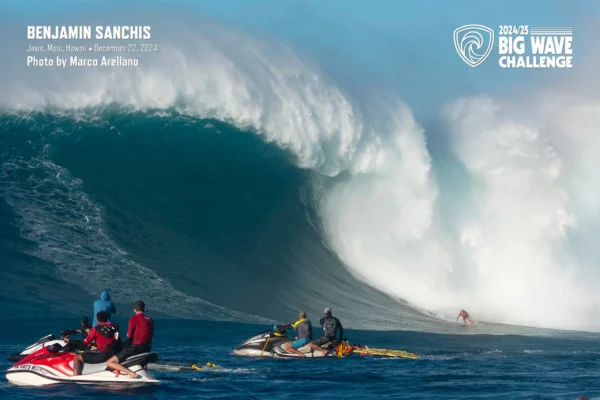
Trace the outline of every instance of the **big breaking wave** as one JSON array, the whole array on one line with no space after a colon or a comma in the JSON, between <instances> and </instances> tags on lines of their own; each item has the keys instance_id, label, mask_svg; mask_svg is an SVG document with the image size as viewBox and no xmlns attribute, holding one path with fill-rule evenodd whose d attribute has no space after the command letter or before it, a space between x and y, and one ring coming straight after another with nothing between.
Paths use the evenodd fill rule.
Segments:
<instances>
[{"instance_id":1,"label":"big breaking wave","mask_svg":"<svg viewBox=\"0 0 600 400\"><path fill-rule=\"evenodd\" d=\"M392 93L360 97L350 95L325 76L316 65L300 57L285 46L212 26L213 31L186 30L186 49L168 42L160 43L161 54L149 55L139 69L87 70L83 73L55 71L51 81L38 76L0 81L0 104L4 110L59 110L76 118L82 109L116 104L136 110L175 109L180 114L228 121L241 128L250 128L259 136L294 154L297 165L335 179L325 182L315 177L313 201L319 214L323 238L358 279L422 309L448 316L465 307L480 319L504 323L563 328L597 329L598 273L594 270L597 248L587 237L599 229L600 199L592 177L600 168L600 140L595 133L600 117L600 102L585 100L567 103L545 99L523 104L533 104L527 116L488 97L461 98L447 107L443 118L447 144L444 163L431 158L423 128L416 122L407 106ZM459 176L460 185L452 186Z\"/></svg>"}]
</instances>

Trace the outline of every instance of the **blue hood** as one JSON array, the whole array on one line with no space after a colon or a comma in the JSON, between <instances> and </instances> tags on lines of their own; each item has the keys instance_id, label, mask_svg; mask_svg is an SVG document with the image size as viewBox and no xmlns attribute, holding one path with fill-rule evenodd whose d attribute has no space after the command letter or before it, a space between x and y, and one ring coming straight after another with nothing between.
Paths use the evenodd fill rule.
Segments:
<instances>
[{"instance_id":1,"label":"blue hood","mask_svg":"<svg viewBox=\"0 0 600 400\"><path fill-rule=\"evenodd\" d=\"M108 292L109 291L103 291L100 296L102 300L110 300L110 296Z\"/></svg>"}]
</instances>

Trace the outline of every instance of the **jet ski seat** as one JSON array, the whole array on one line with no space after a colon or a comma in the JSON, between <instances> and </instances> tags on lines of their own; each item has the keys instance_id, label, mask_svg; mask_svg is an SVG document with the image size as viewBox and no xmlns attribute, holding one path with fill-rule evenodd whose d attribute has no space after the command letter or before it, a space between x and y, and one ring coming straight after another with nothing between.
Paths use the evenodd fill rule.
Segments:
<instances>
[{"instance_id":1,"label":"jet ski seat","mask_svg":"<svg viewBox=\"0 0 600 400\"><path fill-rule=\"evenodd\" d=\"M126 367L137 365L145 366L149 363L154 362L158 360L158 355L155 353L149 352L147 353L143 353L132 356L124 360L121 364Z\"/></svg>"},{"instance_id":2,"label":"jet ski seat","mask_svg":"<svg viewBox=\"0 0 600 400\"><path fill-rule=\"evenodd\" d=\"M99 372L101 372L107 369L106 362L102 362L104 363L98 363L92 364L84 363L84 364L81 375L93 374Z\"/></svg>"},{"instance_id":3,"label":"jet ski seat","mask_svg":"<svg viewBox=\"0 0 600 400\"><path fill-rule=\"evenodd\" d=\"M155 353L144 353L135 355L124 360L121 365L128 367L135 365L139 365L144 366L150 363L158 360L158 355ZM103 371L108 369L106 363L106 362L92 364L84 363L82 375L91 374ZM72 361L70 365L72 369Z\"/></svg>"}]
</instances>

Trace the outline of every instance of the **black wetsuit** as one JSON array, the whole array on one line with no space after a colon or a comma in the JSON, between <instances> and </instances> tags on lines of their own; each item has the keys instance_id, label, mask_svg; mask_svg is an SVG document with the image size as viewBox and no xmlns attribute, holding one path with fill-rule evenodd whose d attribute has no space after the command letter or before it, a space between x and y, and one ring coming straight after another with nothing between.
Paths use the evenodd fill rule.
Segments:
<instances>
[{"instance_id":1,"label":"black wetsuit","mask_svg":"<svg viewBox=\"0 0 600 400\"><path fill-rule=\"evenodd\" d=\"M318 346L322 346L328 343L336 341L336 334L339 329L339 340L343 339L343 329L342 325L338 319L329 315L321 318L320 323L322 327L323 331L323 335L312 342Z\"/></svg>"}]
</instances>

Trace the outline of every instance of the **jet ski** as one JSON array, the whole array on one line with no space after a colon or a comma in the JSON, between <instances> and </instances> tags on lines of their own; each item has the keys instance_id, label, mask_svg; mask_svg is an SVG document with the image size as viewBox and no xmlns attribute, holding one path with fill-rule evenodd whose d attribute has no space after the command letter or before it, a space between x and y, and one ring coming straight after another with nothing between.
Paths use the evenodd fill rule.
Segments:
<instances>
[{"instance_id":1,"label":"jet ski","mask_svg":"<svg viewBox=\"0 0 600 400\"><path fill-rule=\"evenodd\" d=\"M65 338L77 333L75 330L65 330L61 332L59 339L53 334L48 335L41 338L37 341L29 346L24 350L20 353L14 353L9 355L7 359L11 362L17 362L21 360L27 356L47 346L54 345L58 345L62 347L66 346Z\"/></svg>"},{"instance_id":2,"label":"jet ski","mask_svg":"<svg viewBox=\"0 0 600 400\"><path fill-rule=\"evenodd\" d=\"M6 378L13 384L25 386L40 386L61 383L96 384L102 383L143 384L160 382L147 372L147 364L158 359L157 353L144 353L127 358L121 364L138 374L139 378L133 379L125 374L114 372L107 368L106 363L92 364L85 363L81 375L73 376L73 367L74 353L68 352L66 348L55 342L55 344L45 346L27 355L6 372Z\"/></svg>"},{"instance_id":3,"label":"jet ski","mask_svg":"<svg viewBox=\"0 0 600 400\"><path fill-rule=\"evenodd\" d=\"M91 328L88 319L85 315L81 320L81 327L78 329L64 329L58 338L52 334L42 337L36 342L29 346L23 351L20 353L13 353L8 356L8 361L13 362L18 362L26 356L46 346L57 344L63 347L67 345L64 339L77 334L83 332L87 329Z\"/></svg>"},{"instance_id":4,"label":"jet ski","mask_svg":"<svg viewBox=\"0 0 600 400\"><path fill-rule=\"evenodd\" d=\"M283 349L281 346L294 340L286 335L289 329L289 325L275 325L273 328L262 332L248 339L233 350L233 354L241 356L260 357L296 358L335 357L334 353L330 351L324 356L321 351L315 351L308 345L299 348L298 351L304 354L304 357L289 352ZM329 343L321 347L329 351L333 347L333 343Z\"/></svg>"},{"instance_id":5,"label":"jet ski","mask_svg":"<svg viewBox=\"0 0 600 400\"><path fill-rule=\"evenodd\" d=\"M308 345L300 348L297 350L304 354L304 357L298 355L287 351L282 348L283 344L294 341L286 335L289 329L289 325L275 325L273 328L262 332L248 339L233 350L233 354L241 356L258 357L289 358L302 358L331 357L345 358L352 356L419 359L419 355L402 350L373 348L356 344L350 344L345 340L336 344L332 342L326 344L320 347L328 351L324 356L320 351L315 351Z\"/></svg>"},{"instance_id":6,"label":"jet ski","mask_svg":"<svg viewBox=\"0 0 600 400\"><path fill-rule=\"evenodd\" d=\"M45 347L56 345L64 348L68 345L64 338L77 334L80 331L73 329L66 330L63 330L58 338L52 334L43 337L29 346L20 353L13 353L8 356L8 361L12 362L16 362L20 361L27 356ZM183 365L179 363L175 365L165 364L160 364L152 362L147 365L147 370L159 370L182 371L193 371L204 370L216 367L215 365L209 362L207 365L199 367L196 363L191 363Z\"/></svg>"}]
</instances>

